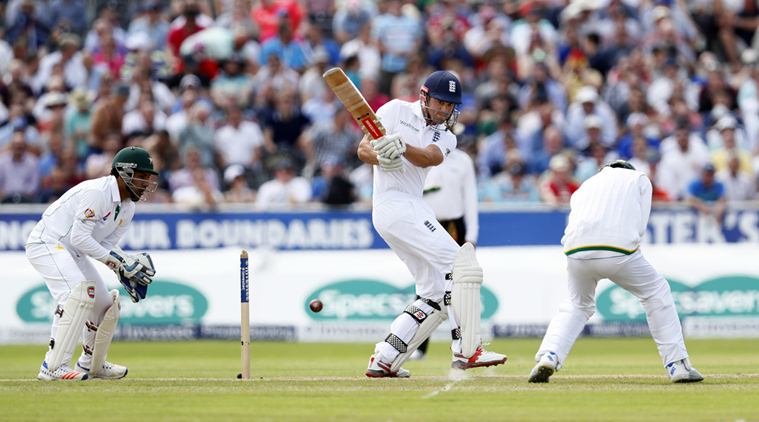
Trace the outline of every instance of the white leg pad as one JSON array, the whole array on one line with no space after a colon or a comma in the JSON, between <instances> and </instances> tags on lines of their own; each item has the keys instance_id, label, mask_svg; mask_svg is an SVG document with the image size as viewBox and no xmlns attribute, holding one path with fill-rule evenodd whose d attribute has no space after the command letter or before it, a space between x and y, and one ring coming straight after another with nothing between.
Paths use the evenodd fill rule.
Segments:
<instances>
[{"instance_id":1,"label":"white leg pad","mask_svg":"<svg viewBox=\"0 0 759 422\"><path fill-rule=\"evenodd\" d=\"M63 362L66 356L71 356L74 348L80 339L85 322L90 316L94 309L95 299L95 282L91 281L83 281L72 290L62 309L62 313L59 320L55 338L51 343L51 351L47 364L49 370L54 371L64 364L68 364L71 362Z\"/></svg>"},{"instance_id":2,"label":"white leg pad","mask_svg":"<svg viewBox=\"0 0 759 422\"><path fill-rule=\"evenodd\" d=\"M447 313L444 311L434 311L420 324L416 332L408 344L407 351L398 355L391 365L391 371L397 372L419 346L436 330L439 325L447 319Z\"/></svg>"},{"instance_id":3,"label":"white leg pad","mask_svg":"<svg viewBox=\"0 0 759 422\"><path fill-rule=\"evenodd\" d=\"M93 355L90 372L94 376L103 371L103 365L106 360L107 354L113 338L120 314L120 304L118 291L114 289L110 291L111 295L113 299L113 303L106 311L101 322L98 326L94 344Z\"/></svg>"},{"instance_id":4,"label":"white leg pad","mask_svg":"<svg viewBox=\"0 0 759 422\"><path fill-rule=\"evenodd\" d=\"M461 334L461 342L462 354L468 357L473 355L481 343L480 332L481 308L480 288L483 281L483 271L477 260L474 248L471 243L465 243L460 249L455 258L453 270L453 286L451 294L451 302L455 318L459 323Z\"/></svg>"}]
</instances>

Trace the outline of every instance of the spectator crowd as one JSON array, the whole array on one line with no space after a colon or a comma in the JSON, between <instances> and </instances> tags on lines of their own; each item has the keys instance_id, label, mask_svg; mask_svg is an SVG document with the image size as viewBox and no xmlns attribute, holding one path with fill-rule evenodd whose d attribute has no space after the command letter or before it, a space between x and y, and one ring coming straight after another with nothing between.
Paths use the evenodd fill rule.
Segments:
<instances>
[{"instance_id":1,"label":"spectator crowd","mask_svg":"<svg viewBox=\"0 0 759 422\"><path fill-rule=\"evenodd\" d=\"M356 149L362 134L320 77L327 68L341 65L375 110L391 99L415 101L422 81L432 70L445 69L457 73L465 88L457 132L459 146L474 157L481 203L566 205L572 193L604 163L621 157L649 175L654 185L654 201L688 203L699 211L719 218L730 203L756 199L759 156L759 7L756 1L722 0L378 0L150 0L123 2L72 0L12 0L0 2L0 200L4 203L49 203L80 181L109 174L112 155L127 144L148 148L160 173L160 188L149 201L205 208L224 203L245 203L261 208L321 203L336 206L365 203L371 199L372 169L357 160Z\"/></svg>"}]
</instances>

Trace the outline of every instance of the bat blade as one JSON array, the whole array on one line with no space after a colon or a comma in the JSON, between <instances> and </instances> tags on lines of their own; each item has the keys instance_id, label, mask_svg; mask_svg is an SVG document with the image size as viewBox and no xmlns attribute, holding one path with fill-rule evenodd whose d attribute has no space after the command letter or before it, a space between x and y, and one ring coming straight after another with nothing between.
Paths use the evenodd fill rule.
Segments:
<instances>
[{"instance_id":1,"label":"bat blade","mask_svg":"<svg viewBox=\"0 0 759 422\"><path fill-rule=\"evenodd\" d=\"M323 78L327 84L361 127L364 132L373 139L377 139L384 136L385 132L384 128L378 120L375 114L361 93L347 76L341 68L337 67L328 70L323 74Z\"/></svg>"}]
</instances>

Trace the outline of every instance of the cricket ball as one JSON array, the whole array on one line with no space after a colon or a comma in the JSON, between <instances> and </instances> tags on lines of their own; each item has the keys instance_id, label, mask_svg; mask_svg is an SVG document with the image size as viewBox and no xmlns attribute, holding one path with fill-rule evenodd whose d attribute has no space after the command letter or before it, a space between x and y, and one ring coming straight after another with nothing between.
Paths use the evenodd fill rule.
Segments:
<instances>
[{"instance_id":1,"label":"cricket ball","mask_svg":"<svg viewBox=\"0 0 759 422\"><path fill-rule=\"evenodd\" d=\"M323 302L318 299L313 299L309 304L309 306L312 312L316 313L320 312L323 308Z\"/></svg>"}]
</instances>

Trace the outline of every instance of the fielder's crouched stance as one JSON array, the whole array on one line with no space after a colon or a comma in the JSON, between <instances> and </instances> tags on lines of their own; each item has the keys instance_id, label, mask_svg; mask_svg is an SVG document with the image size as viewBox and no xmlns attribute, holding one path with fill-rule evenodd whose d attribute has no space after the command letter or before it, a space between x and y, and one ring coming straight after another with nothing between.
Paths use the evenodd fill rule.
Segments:
<instances>
[{"instance_id":1,"label":"fielder's crouched stance","mask_svg":"<svg viewBox=\"0 0 759 422\"><path fill-rule=\"evenodd\" d=\"M114 271L134 303L145 297L156 270L148 254L129 255L116 246L131 222L135 212L135 204L145 192L153 192L157 185L152 160L146 150L135 147L128 147L118 152L113 161L111 175L83 182L74 187L48 207L27 240L26 255L30 262L41 275L58 305L54 313L49 348L37 377L41 380L85 380L89 378L120 379L127 375L127 367L105 361L119 317L119 294L117 290L108 291L105 283L89 258L93 258L105 264ZM74 349L81 339L83 351L74 369L70 367Z\"/></svg>"},{"instance_id":2,"label":"fielder's crouched stance","mask_svg":"<svg viewBox=\"0 0 759 422\"><path fill-rule=\"evenodd\" d=\"M411 103L394 99L379 109L376 114L389 134L373 141L366 137L360 143L358 155L362 161L374 165L373 221L375 229L407 266L416 281L416 294L420 297L392 322L388 336L377 344L366 373L370 377L409 377L409 372L400 367L414 351L446 318L450 322L452 335L453 367L462 369L503 364L507 356L483 350L479 335L481 306L480 293L483 272L476 260L473 245L467 244L460 248L438 222L429 206L422 199L423 186L429 167L442 163L446 155L456 147L456 137L449 131L458 116L455 106L461 103L461 88L458 80L451 72L439 71L431 74L422 87L419 101Z\"/></svg>"},{"instance_id":3,"label":"fielder's crouched stance","mask_svg":"<svg viewBox=\"0 0 759 422\"><path fill-rule=\"evenodd\" d=\"M617 160L602 168L600 172L584 182L571 198L568 222L562 242L567 260L569 298L550 323L536 356L537 363L530 373L529 382L538 383L546 382L562 365L586 323L595 311L595 292L598 281L607 278L637 297L645 310L649 329L671 381L678 383L703 381L703 377L690 363L673 297L667 282L644 257L639 249L649 219L652 196L652 186L647 176L625 161Z\"/></svg>"}]
</instances>

